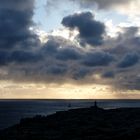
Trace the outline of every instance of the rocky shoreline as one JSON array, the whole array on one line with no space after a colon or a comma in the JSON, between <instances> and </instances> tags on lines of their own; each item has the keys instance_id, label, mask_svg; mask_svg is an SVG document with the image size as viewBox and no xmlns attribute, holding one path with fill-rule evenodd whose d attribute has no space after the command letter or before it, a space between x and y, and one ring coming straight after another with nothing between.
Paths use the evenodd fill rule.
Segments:
<instances>
[{"instance_id":1,"label":"rocky shoreline","mask_svg":"<svg viewBox=\"0 0 140 140\"><path fill-rule=\"evenodd\" d=\"M39 116L39 115L32 118L27 118L21 119L20 123L8 128L1 131L0 132L0 140L64 140L118 140L130 140L140 140L140 108L125 108L113 109L105 110L94 106L89 108L73 109L66 111L61 111L49 116Z\"/></svg>"}]
</instances>

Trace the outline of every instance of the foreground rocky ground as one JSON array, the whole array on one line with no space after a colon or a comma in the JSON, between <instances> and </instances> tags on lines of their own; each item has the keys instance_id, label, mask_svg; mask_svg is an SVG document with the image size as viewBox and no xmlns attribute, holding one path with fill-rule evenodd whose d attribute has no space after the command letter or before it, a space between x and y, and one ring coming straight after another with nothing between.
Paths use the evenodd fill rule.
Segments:
<instances>
[{"instance_id":1,"label":"foreground rocky ground","mask_svg":"<svg viewBox=\"0 0 140 140\"><path fill-rule=\"evenodd\" d=\"M0 140L64 140L118 140L140 140L140 109L138 108L125 108L108 110L104 110L99 108L94 107L90 107L92 108L75 109L67 111L58 112L55 114L46 117L44 116L35 116L34 118L30 118L22 119L19 124L16 125L6 129L0 132Z\"/></svg>"}]
</instances>

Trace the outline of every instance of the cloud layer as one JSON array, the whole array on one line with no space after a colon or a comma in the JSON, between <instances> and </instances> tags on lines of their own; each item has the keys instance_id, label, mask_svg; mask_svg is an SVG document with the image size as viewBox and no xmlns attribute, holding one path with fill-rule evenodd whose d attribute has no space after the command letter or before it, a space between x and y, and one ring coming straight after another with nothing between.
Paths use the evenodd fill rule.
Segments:
<instances>
[{"instance_id":1,"label":"cloud layer","mask_svg":"<svg viewBox=\"0 0 140 140\"><path fill-rule=\"evenodd\" d=\"M65 2L75 5L78 5L84 8L88 8L91 7L89 8L97 7L99 9L105 9L112 8L118 6L122 6L123 4L123 6L127 5L133 1L137 2L136 1L138 0L65 0ZM62 5L64 1L62 0L57 0L53 1L49 0L47 2L47 8L49 9L53 8L52 9L55 7L58 7L58 5Z\"/></svg>"},{"instance_id":2,"label":"cloud layer","mask_svg":"<svg viewBox=\"0 0 140 140\"><path fill-rule=\"evenodd\" d=\"M123 5L130 3L132 0L80 0L78 1L82 7L86 7L84 6L89 7L91 7L95 5L98 5L96 6L100 9L104 9L111 8L116 6Z\"/></svg>"},{"instance_id":3,"label":"cloud layer","mask_svg":"<svg viewBox=\"0 0 140 140\"><path fill-rule=\"evenodd\" d=\"M66 82L70 82L80 84L91 84L95 83L100 84L110 85L116 89L139 90L140 78L139 72L140 68L140 63L139 58L140 50L139 46L140 40L140 36L138 35L139 27L133 27L123 28L121 32L115 38L111 38L106 35L105 25L102 21L97 21L94 16L91 12L84 12L76 13L67 16L62 19L62 23L64 31L66 28L71 32L78 31L78 34L73 41L64 38L59 36L49 35L47 37L46 42L41 43L38 36L29 28L35 25L32 19L34 7L34 0L22 0L18 3L17 0L13 0L9 2L9 0L0 1L0 33L0 74L1 80L10 80L24 82L36 82L53 83L62 84ZM108 7L107 3L110 2L110 6L121 3L126 3L126 0L122 1L105 1L85 1L88 2L98 2L100 5L100 7Z\"/></svg>"}]
</instances>

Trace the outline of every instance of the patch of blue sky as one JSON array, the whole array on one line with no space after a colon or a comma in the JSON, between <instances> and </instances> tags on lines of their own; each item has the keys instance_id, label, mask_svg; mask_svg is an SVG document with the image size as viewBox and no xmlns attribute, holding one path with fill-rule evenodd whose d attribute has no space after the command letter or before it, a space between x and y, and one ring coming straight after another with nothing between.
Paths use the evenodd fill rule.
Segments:
<instances>
[{"instance_id":1,"label":"patch of blue sky","mask_svg":"<svg viewBox=\"0 0 140 140\"><path fill-rule=\"evenodd\" d=\"M52 29L57 29L61 27L62 27L61 22L63 18L64 17L71 14L82 11L93 11L94 15L95 13L95 18L100 21L105 22L108 20L112 20L113 24L115 24L115 26L120 25L118 24L128 22L128 17L127 15L123 15L114 10L107 10L109 11L102 10L100 11L93 7L94 8L82 8L72 1L71 1L67 3L59 3L58 5L54 5L54 8L53 6L48 9L47 8L47 0L36 0L35 11L34 11L35 13L33 19L41 29L47 32L54 30Z\"/></svg>"},{"instance_id":2,"label":"patch of blue sky","mask_svg":"<svg viewBox=\"0 0 140 140\"><path fill-rule=\"evenodd\" d=\"M95 17L96 19L101 21L104 22L108 20L112 20L112 21L115 27L116 26L117 26L121 23L125 23L126 22L127 24L128 20L128 16L126 15L124 15L112 10L108 11L99 11L95 13Z\"/></svg>"}]
</instances>

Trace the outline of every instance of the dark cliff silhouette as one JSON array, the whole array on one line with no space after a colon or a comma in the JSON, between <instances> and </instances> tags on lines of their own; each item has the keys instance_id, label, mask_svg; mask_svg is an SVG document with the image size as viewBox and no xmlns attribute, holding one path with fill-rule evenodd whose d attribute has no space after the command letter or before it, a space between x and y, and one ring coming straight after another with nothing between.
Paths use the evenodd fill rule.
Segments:
<instances>
[{"instance_id":1,"label":"dark cliff silhouette","mask_svg":"<svg viewBox=\"0 0 140 140\"><path fill-rule=\"evenodd\" d=\"M0 131L0 140L64 140L118 140L139 140L140 138L140 109L138 108L126 108L114 109L106 110L102 109L97 106L97 102L95 102L93 107L88 108L76 109L70 109L72 110L58 112L52 115L46 117L44 116L39 116L39 115L32 118L29 118L21 119L20 123L16 125L6 129L2 131Z\"/></svg>"}]
</instances>

